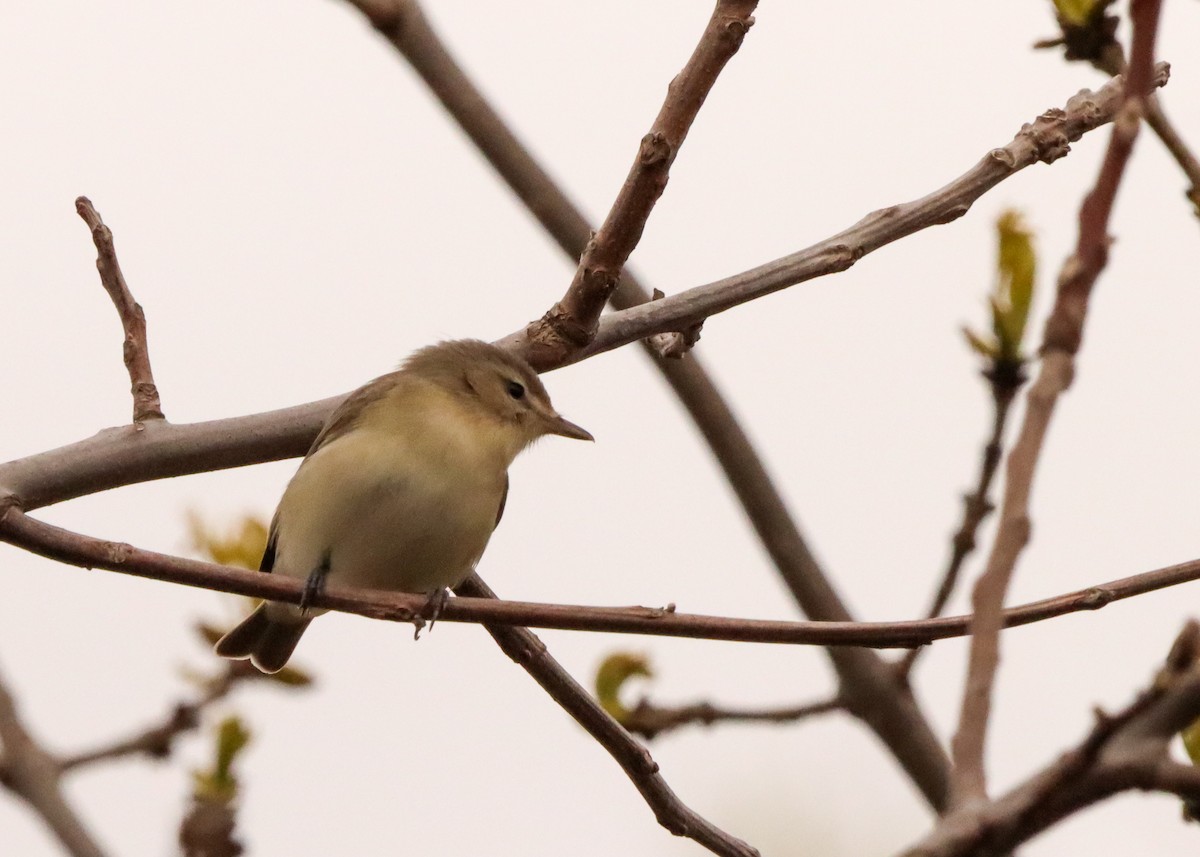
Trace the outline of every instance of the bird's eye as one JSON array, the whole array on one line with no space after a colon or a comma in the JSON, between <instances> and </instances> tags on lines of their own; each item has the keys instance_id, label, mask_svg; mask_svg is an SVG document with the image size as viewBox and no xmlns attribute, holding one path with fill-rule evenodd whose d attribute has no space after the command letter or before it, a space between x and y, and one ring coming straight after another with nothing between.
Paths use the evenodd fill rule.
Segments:
<instances>
[{"instance_id":1,"label":"bird's eye","mask_svg":"<svg viewBox=\"0 0 1200 857\"><path fill-rule=\"evenodd\" d=\"M507 393L514 399L519 400L524 397L526 391L524 386L518 382L511 380L507 382Z\"/></svg>"}]
</instances>

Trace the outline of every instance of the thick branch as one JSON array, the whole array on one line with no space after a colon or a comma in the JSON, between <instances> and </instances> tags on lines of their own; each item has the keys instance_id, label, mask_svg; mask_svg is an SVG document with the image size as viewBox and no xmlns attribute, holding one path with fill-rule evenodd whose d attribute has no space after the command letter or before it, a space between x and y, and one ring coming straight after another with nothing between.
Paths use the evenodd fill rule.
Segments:
<instances>
[{"instance_id":1,"label":"thick branch","mask_svg":"<svg viewBox=\"0 0 1200 857\"><path fill-rule=\"evenodd\" d=\"M1117 118L1095 188L1086 197L1079 213L1079 235L1075 253L1066 262L1060 275L1055 305L1045 327L1042 368L1028 395L1028 405L1021 431L1009 457L1000 521L989 561L973 592L972 640L958 729L951 745L954 762L952 805L986 798L984 751L990 711L991 692L999 662L999 637L1003 622L1003 603L1018 558L1030 538L1029 502L1034 475L1056 404L1073 380L1075 355L1081 345L1088 304L1093 285L1106 264L1109 240L1107 227L1117 191L1136 136L1144 98L1154 87L1153 51L1160 7L1158 0L1132 0L1133 46L1128 78L1128 95Z\"/></svg>"},{"instance_id":2,"label":"thick branch","mask_svg":"<svg viewBox=\"0 0 1200 857\"><path fill-rule=\"evenodd\" d=\"M1168 791L1193 800L1200 797L1200 771L1170 762L1167 748L1178 732L1200 716L1200 666L1195 662L1200 631L1193 621L1185 627L1163 668L1145 693L1120 712L1111 716L1098 711L1095 725L1085 739L1026 782L995 801L974 803L950 814L922 842L902 853L904 857L987 857L1009 854L1013 849L1064 818L1100 800L1129 789Z\"/></svg>"},{"instance_id":3,"label":"thick branch","mask_svg":"<svg viewBox=\"0 0 1200 857\"><path fill-rule=\"evenodd\" d=\"M659 824L675 835L690 838L717 854L739 857L759 857L756 849L719 829L684 805L666 783L650 753L610 716L593 698L551 655L538 637L525 628L494 625L485 623L484 627L509 657L520 666L617 761L654 812ZM495 599L495 594L476 574L455 590L456 593L477 599Z\"/></svg>"},{"instance_id":4,"label":"thick branch","mask_svg":"<svg viewBox=\"0 0 1200 857\"><path fill-rule=\"evenodd\" d=\"M21 721L14 701L4 682L0 679L0 746L4 752L0 756L0 784L26 801L51 830L67 852L74 857L103 857L104 853L64 797L60 786L61 772L57 761L32 738Z\"/></svg>"},{"instance_id":5,"label":"thick branch","mask_svg":"<svg viewBox=\"0 0 1200 857\"><path fill-rule=\"evenodd\" d=\"M678 613L673 608L597 607L459 598L451 600L439 615L439 621L502 624L558 629L746 642L843 647L909 647L968 634L971 616L894 622L819 621L803 622L731 618ZM140 577L281 602L298 603L304 594L304 582L284 576L263 574L143 550L127 544L94 539L32 519L10 505L0 516L0 539L53 560L86 568L100 568ZM1002 614L1006 628L1043 621L1073 612L1098 610L1110 603L1200 578L1200 559L1015 607ZM310 601L315 606L387 621L412 622L422 619L428 599L420 595L330 586ZM854 652L854 648L835 648L832 656ZM838 695L848 708L844 688Z\"/></svg>"},{"instance_id":6,"label":"thick branch","mask_svg":"<svg viewBox=\"0 0 1200 857\"><path fill-rule=\"evenodd\" d=\"M136 303L127 285L116 256L111 230L103 222L90 200L85 196L76 199L76 211L89 227L98 253L97 266L103 286L117 309L125 335L123 350L123 358L130 377L133 400L133 423L164 419L157 388L154 382L148 351L145 315L140 305Z\"/></svg>"},{"instance_id":7,"label":"thick branch","mask_svg":"<svg viewBox=\"0 0 1200 857\"><path fill-rule=\"evenodd\" d=\"M573 362L659 332L687 329L705 316L781 288L846 267L845 263L826 267L831 247L846 255L846 236L857 235L863 248L875 249L929 225L933 216L961 215L967 209L952 200L976 198L1020 165L1066 152L1067 141L1111 119L1123 87L1117 78L1094 94L1082 93L1070 101L1064 117L1052 110L1026 129L1007 147L995 151L961 178L921 200L874 213L858 225L811 248L744 273L636 307L634 293L625 298L631 306L603 318L599 335L586 352L572 356ZM186 425L151 423L138 433L126 428L109 429L83 441L0 465L0 493L18 496L26 510L129 484L211 470L248 465L302 455L341 396L270 412ZM706 401L698 393L688 404L693 413L729 411L714 389ZM748 444L731 443L722 462L729 469L726 459L753 452ZM728 422L710 427L697 420L713 447L716 432L733 428ZM521 351L522 334L517 332L496 343ZM1166 83L1167 67L1161 63L1155 74L1155 85ZM695 382L671 379L677 390ZM756 489L755 494L765 501L767 492ZM664 364L683 367L692 361ZM1013 167L995 166L1012 160Z\"/></svg>"}]
</instances>

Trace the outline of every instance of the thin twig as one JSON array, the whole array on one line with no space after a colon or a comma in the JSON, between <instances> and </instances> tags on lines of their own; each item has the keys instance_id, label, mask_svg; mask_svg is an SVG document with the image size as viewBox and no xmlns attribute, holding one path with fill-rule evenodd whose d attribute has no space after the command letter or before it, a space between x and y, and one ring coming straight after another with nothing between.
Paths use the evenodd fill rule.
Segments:
<instances>
[{"instance_id":1,"label":"thin twig","mask_svg":"<svg viewBox=\"0 0 1200 857\"><path fill-rule=\"evenodd\" d=\"M758 851L744 842L724 832L684 805L666 783L650 753L611 717L593 698L551 655L538 637L525 628L484 624L485 628L509 657L519 665L617 761L651 808L660 824L674 835L688 837L717 854L739 857L758 857ZM477 575L473 576L455 590L458 594L479 599L495 599L495 594Z\"/></svg>"},{"instance_id":2,"label":"thin twig","mask_svg":"<svg viewBox=\"0 0 1200 857\"><path fill-rule=\"evenodd\" d=\"M676 707L656 706L645 698L620 718L621 725L631 732L652 739L664 733L692 724L710 725L728 722L790 724L810 717L845 709L842 701L836 697L820 702L783 708L749 709L732 709L705 702Z\"/></svg>"},{"instance_id":3,"label":"thin twig","mask_svg":"<svg viewBox=\"0 0 1200 857\"><path fill-rule=\"evenodd\" d=\"M1095 725L1079 744L1004 796L991 801L978 801L947 815L923 841L903 852L902 857L977 857L1007 854L1060 820L1104 798L1132 789L1166 791L1190 800L1200 799L1200 770L1170 761L1168 749L1178 732L1200 716L1200 668L1196 661L1200 630L1193 621L1184 628L1165 664L1147 690L1125 709L1111 716L1097 710Z\"/></svg>"},{"instance_id":4,"label":"thin twig","mask_svg":"<svg viewBox=\"0 0 1200 857\"><path fill-rule=\"evenodd\" d=\"M125 335L123 350L123 358L130 377L133 400L133 423L138 424L148 421L164 419L157 387L154 382L148 351L145 315L142 308L134 299L127 285L116 256L111 230L105 224L89 199L82 196L76 199L76 210L91 230L93 240L98 252L97 265L102 284L117 309Z\"/></svg>"},{"instance_id":5,"label":"thin twig","mask_svg":"<svg viewBox=\"0 0 1200 857\"><path fill-rule=\"evenodd\" d=\"M1163 111L1160 99L1151 95L1146 102L1146 122L1160 139L1181 168L1191 183L1191 187L1185 191L1185 197L1192 203L1194 215L1200 218L1200 161L1191 151L1176 128Z\"/></svg>"},{"instance_id":6,"label":"thin twig","mask_svg":"<svg viewBox=\"0 0 1200 857\"><path fill-rule=\"evenodd\" d=\"M997 358L984 374L988 381L993 403L993 426L991 435L984 447L975 492L965 496L962 521L952 540L950 557L938 590L926 615L930 619L940 616L955 588L963 563L976 547L976 535L979 527L994 507L990 499L990 488L1002 456L1002 440L1012 402L1020 387L1027 380L1021 364ZM898 679L907 683L913 667L922 650L918 648L909 651L896 664Z\"/></svg>"},{"instance_id":7,"label":"thin twig","mask_svg":"<svg viewBox=\"0 0 1200 857\"><path fill-rule=\"evenodd\" d=\"M64 798L60 785L61 771L56 759L39 745L26 729L20 718L13 698L4 681L0 679L0 763L0 784L27 802L54 834L67 852L74 857L103 857L104 853L81 820Z\"/></svg>"},{"instance_id":8,"label":"thin twig","mask_svg":"<svg viewBox=\"0 0 1200 857\"><path fill-rule=\"evenodd\" d=\"M909 647L969 634L972 616L894 622L815 621L801 622L734 618L678 613L672 608L602 607L459 598L451 600L440 613L439 622L493 623L555 629L762 643L831 646L835 655L863 648ZM95 539L29 518L15 507L0 508L0 539L53 560L81 567L103 569L161 581L283 602L298 603L305 594L303 581L279 575L268 575L140 549L127 544ZM1047 620L1070 613L1099 610L1111 603L1200 578L1200 560L1193 560L1012 608L1002 614L1003 627L1015 627ZM418 595L330 586L312 599L313 606L394 622L415 622L426 612L427 598Z\"/></svg>"},{"instance_id":9,"label":"thin twig","mask_svg":"<svg viewBox=\"0 0 1200 857\"><path fill-rule=\"evenodd\" d=\"M1074 26L1059 17L1059 22L1065 38L1039 43L1034 47L1050 47L1066 44L1065 56L1068 61L1077 60L1087 61L1098 70L1111 76L1125 73L1126 67L1123 48L1115 37L1118 21L1116 17L1106 15L1101 11L1082 27ZM1191 150L1165 112L1158 95L1151 93L1145 100L1145 121L1159 138L1185 174L1191 185L1185 192L1185 196L1192 204L1194 214L1200 219L1200 161Z\"/></svg>"},{"instance_id":10,"label":"thin twig","mask_svg":"<svg viewBox=\"0 0 1200 857\"><path fill-rule=\"evenodd\" d=\"M999 639L1003 621L1003 602L1018 558L1030 536L1029 499L1036 468L1057 401L1070 385L1074 374L1075 356L1081 345L1089 298L1096 279L1106 265L1109 241L1107 227L1117 191L1138 130L1144 98L1153 89L1153 56L1160 6L1159 0L1133 0L1131 13L1135 25L1126 99L1116 120L1096 186L1085 198L1079 214L1079 236L1074 255L1067 260L1060 274L1055 305L1045 327L1041 371L1029 391L1024 423L1007 462L1005 491L998 528L989 561L973 592L972 638L959 724L953 740L952 807L987 798L984 753L992 690L999 661Z\"/></svg>"},{"instance_id":11,"label":"thin twig","mask_svg":"<svg viewBox=\"0 0 1200 857\"><path fill-rule=\"evenodd\" d=\"M227 696L238 681L263 675L243 661L228 662L222 672L206 682L204 691L197 699L176 703L160 724L141 730L126 738L112 741L91 750L62 757L59 761L60 769L65 773L97 762L117 759L132 755L144 755L154 758L164 758L170 754L174 739L199 727L201 713L209 706Z\"/></svg>"}]
</instances>

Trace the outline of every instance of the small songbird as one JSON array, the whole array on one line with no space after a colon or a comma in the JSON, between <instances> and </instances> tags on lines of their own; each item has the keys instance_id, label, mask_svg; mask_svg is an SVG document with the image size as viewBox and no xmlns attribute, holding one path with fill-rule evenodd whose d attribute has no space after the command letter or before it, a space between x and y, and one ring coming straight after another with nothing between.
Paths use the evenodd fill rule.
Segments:
<instances>
[{"instance_id":1,"label":"small songbird","mask_svg":"<svg viewBox=\"0 0 1200 857\"><path fill-rule=\"evenodd\" d=\"M248 658L262 671L272 673L283 668L312 618L326 611L306 606L327 580L346 585L427 594L436 601L471 574L502 514L508 490L507 467L535 439L550 434L591 441L591 434L557 414L540 379L529 365L502 349L478 340L447 341L415 352L400 368L357 389L331 414L283 495L272 522L260 570L306 580L305 597L300 606L266 601L216 643L215 652L224 658Z\"/></svg>"}]
</instances>

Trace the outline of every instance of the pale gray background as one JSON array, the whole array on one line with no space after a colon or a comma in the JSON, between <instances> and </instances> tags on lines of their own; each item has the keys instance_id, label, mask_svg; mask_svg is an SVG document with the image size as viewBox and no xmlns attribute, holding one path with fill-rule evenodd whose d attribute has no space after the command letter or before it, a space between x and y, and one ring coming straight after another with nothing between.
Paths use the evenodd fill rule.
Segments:
<instances>
[{"instance_id":1,"label":"pale gray background","mask_svg":"<svg viewBox=\"0 0 1200 857\"><path fill-rule=\"evenodd\" d=\"M119 324L94 272L94 250L72 200L88 193L114 231L125 272L149 319L153 362L168 417L181 422L255 412L343 392L392 367L408 350L443 337L500 337L540 314L566 288L571 268L394 54L350 7L338 2L57 2L0 10L0 189L0 280L5 306L1 459L77 440L129 418ZM877 252L845 274L797 287L709 321L699 351L749 427L816 550L861 618L912 618L925 608L991 418L985 389L956 328L984 324L997 213L1018 205L1038 232L1043 262L1035 341L1058 264L1074 241L1074 217L1109 136L1102 130L1053 167L1036 166L987 195L966 218ZM819 240L878 207L917 197L950 180L1036 115L1103 77L1028 46L1055 31L1047 3L870 2L848 4L768 3L700 115L632 262L650 284L671 292L741 270ZM444 625L414 646L409 629L335 615L317 622L296 656L322 683L305 697L250 687L221 708L243 714L257 735L241 766L246 788L240 828L253 854L701 854L662 831L618 767L476 628ZM1117 205L1113 261L1099 284L1076 385L1061 405L1034 492L1034 542L1018 567L1012 601L1029 600L1196 556L1198 228L1181 197L1185 182L1154 137L1143 135ZM675 603L688 611L787 618L797 615L693 428L634 347L547 376L558 408L596 434L595 447L548 439L515 464L509 509L480 570L504 596L579 603ZM704 2L486 3L430 2L430 15L469 71L593 218L606 211L673 75L687 58L711 7ZM158 718L185 689L179 669L210 664L189 628L197 617L231 621L238 605L212 593L66 567L2 548L0 664L35 732L53 748L80 749ZM667 779L695 809L772 855L889 855L930 825L923 802L866 730L835 716L798 727L690 729L653 743ZM1193 585L1007 634L988 762L996 788L1017 782L1085 733L1094 703L1121 706L1146 682L1195 601ZM821 697L833 687L823 654L808 649L545 633L553 652L583 679L615 647L649 653L657 666L656 699L784 704ZM130 487L38 513L54 523L159 550L185 552L188 509L225 524L245 512L269 515L295 462ZM69 780L70 797L114 855L170 855L192 764L208 757L210 741L191 739L168 765L134 760L92 769ZM1023 854L1194 854L1200 830L1180 825L1176 800L1129 795L1060 826ZM1159 53L1175 65L1165 104L1192 143L1200 143L1200 6L1167 2ZM922 702L945 738L955 723L966 646L948 641L923 660L917 679ZM36 817L0 799L0 841L9 854L56 854Z\"/></svg>"}]
</instances>

